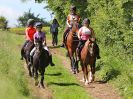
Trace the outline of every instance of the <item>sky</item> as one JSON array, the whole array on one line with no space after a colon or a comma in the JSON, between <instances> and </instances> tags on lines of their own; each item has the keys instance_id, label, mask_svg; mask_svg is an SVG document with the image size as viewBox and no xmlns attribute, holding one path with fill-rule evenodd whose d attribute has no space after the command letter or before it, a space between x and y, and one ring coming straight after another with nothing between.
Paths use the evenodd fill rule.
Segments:
<instances>
[{"instance_id":1,"label":"sky","mask_svg":"<svg viewBox=\"0 0 133 99\"><path fill-rule=\"evenodd\" d=\"M47 9L43 9L45 8L43 7L47 5L43 3L41 4L40 4L33 2L36 0L30 0L23 3L21 0L0 0L0 16L2 16L6 17L9 23L9 27L13 27L17 25L17 20L19 16L23 15L23 13L28 11L30 8L32 13L33 12L35 15L41 14L40 15L39 17L41 18L45 18L46 21L48 21L52 20L52 18L50 14L52 12L45 10Z\"/></svg>"}]
</instances>

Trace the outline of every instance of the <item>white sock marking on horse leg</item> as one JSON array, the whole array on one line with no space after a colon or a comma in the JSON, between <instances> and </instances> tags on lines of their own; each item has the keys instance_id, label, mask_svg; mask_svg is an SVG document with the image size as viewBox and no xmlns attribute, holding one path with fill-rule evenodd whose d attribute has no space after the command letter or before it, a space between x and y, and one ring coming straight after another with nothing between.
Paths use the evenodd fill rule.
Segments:
<instances>
[{"instance_id":1,"label":"white sock marking on horse leg","mask_svg":"<svg viewBox=\"0 0 133 99\"><path fill-rule=\"evenodd\" d=\"M90 82L92 82L92 72L90 70L89 81Z\"/></svg>"}]
</instances>

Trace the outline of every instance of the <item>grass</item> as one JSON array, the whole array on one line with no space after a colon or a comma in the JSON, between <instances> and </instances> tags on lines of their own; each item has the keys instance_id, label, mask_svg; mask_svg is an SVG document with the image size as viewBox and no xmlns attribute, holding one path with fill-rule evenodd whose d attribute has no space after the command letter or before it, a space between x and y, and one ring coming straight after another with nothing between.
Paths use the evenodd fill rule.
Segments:
<instances>
[{"instance_id":1,"label":"grass","mask_svg":"<svg viewBox=\"0 0 133 99\"><path fill-rule=\"evenodd\" d=\"M27 87L27 83L24 77L23 64L19 59L20 58L19 53L18 45L20 42L19 38L20 39L18 35L11 34L7 32L0 31L0 62L0 95L1 99L27 99L31 97L29 91Z\"/></svg>"}]
</instances>

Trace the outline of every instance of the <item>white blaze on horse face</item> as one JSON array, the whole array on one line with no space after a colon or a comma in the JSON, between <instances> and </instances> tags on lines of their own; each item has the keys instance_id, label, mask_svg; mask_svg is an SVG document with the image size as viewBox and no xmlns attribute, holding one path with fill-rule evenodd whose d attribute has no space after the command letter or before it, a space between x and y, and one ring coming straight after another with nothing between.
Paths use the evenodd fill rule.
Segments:
<instances>
[{"instance_id":1,"label":"white blaze on horse face","mask_svg":"<svg viewBox=\"0 0 133 99\"><path fill-rule=\"evenodd\" d=\"M90 54L92 57L93 53L93 44L94 46L93 42L91 45L90 43Z\"/></svg>"}]
</instances>

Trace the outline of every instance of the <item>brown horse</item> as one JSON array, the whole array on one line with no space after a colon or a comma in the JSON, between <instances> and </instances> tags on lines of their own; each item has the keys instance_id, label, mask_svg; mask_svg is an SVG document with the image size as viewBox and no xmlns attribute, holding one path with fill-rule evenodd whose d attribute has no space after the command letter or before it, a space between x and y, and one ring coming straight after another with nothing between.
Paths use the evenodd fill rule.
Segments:
<instances>
[{"instance_id":1,"label":"brown horse","mask_svg":"<svg viewBox=\"0 0 133 99\"><path fill-rule=\"evenodd\" d=\"M71 69L74 75L75 73L76 75L76 71L78 73L79 72L78 67L76 53L76 49L79 42L79 40L76 33L78 29L78 25L76 21L73 21L72 25L72 29L69 31L65 44L66 48L68 52L68 55L70 59L71 63Z\"/></svg>"},{"instance_id":2,"label":"brown horse","mask_svg":"<svg viewBox=\"0 0 133 99\"><path fill-rule=\"evenodd\" d=\"M91 82L94 81L95 68L96 58L96 47L94 41L88 40L85 42L85 44L80 53L80 61L83 73L83 83L84 81L86 86L87 85ZM90 65L90 73L89 77L90 76L88 81L88 70L87 66Z\"/></svg>"},{"instance_id":3,"label":"brown horse","mask_svg":"<svg viewBox=\"0 0 133 99\"><path fill-rule=\"evenodd\" d=\"M31 65L29 65L30 59L30 53L31 51L34 47L34 43L31 41L30 40L24 48L24 52L22 56L24 57L28 68L29 74L29 76L32 76L31 67Z\"/></svg>"}]
</instances>

